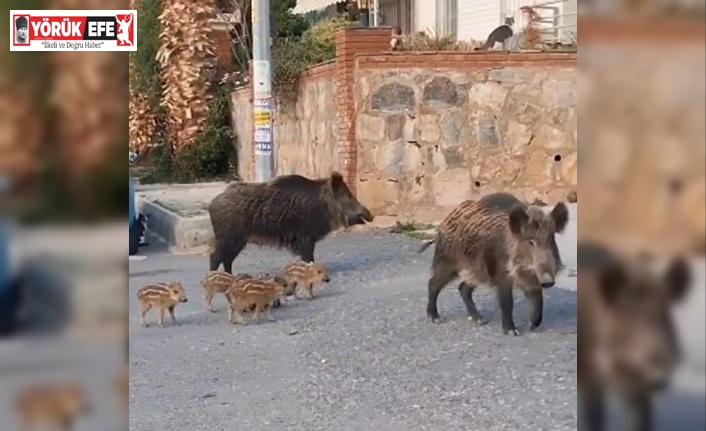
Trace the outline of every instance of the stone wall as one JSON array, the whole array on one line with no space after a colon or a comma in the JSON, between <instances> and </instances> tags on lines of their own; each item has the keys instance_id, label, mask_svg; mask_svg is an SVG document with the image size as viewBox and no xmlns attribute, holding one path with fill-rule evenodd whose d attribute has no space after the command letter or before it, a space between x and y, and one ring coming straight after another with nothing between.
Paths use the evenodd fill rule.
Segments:
<instances>
[{"instance_id":1,"label":"stone wall","mask_svg":"<svg viewBox=\"0 0 706 431\"><path fill-rule=\"evenodd\" d=\"M510 191L529 201L552 203L562 200L577 186L576 54L439 53L389 54L357 56L356 71L356 135L359 148L357 195L376 213L423 221L433 221L462 201L496 191Z\"/></svg>"},{"instance_id":2,"label":"stone wall","mask_svg":"<svg viewBox=\"0 0 706 431\"><path fill-rule=\"evenodd\" d=\"M335 63L329 62L317 66L309 70L300 81L300 94L294 107L277 107L273 115L275 150L275 170L278 175L296 173L312 177L329 175L332 169L338 169L337 128L337 109L334 77ZM247 87L236 91L232 94L233 122L238 137L237 148L239 159L239 174L245 181L254 181L254 162L252 116L252 101L251 88Z\"/></svg>"}]
</instances>

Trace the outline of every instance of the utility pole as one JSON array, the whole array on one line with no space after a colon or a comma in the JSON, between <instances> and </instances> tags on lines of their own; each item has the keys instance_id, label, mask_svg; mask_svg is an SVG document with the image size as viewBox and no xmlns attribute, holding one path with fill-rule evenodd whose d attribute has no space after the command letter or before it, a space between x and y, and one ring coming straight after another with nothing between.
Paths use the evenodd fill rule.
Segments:
<instances>
[{"instance_id":1,"label":"utility pole","mask_svg":"<svg viewBox=\"0 0 706 431\"><path fill-rule=\"evenodd\" d=\"M272 95L270 39L270 0L252 0L251 12L253 39L253 77L252 81L253 95L253 119L255 166L256 182L269 181L273 176L274 165L273 158Z\"/></svg>"}]
</instances>

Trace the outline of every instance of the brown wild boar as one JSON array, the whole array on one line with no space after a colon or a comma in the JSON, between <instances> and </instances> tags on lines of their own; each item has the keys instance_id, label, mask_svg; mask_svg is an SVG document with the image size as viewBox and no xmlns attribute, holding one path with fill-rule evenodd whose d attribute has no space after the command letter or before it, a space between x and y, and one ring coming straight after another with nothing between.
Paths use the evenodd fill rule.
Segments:
<instances>
[{"instance_id":1,"label":"brown wild boar","mask_svg":"<svg viewBox=\"0 0 706 431\"><path fill-rule=\"evenodd\" d=\"M34 428L43 427L54 430L71 430L79 417L89 412L89 406L82 386L74 382L68 383L41 384L30 386L19 393L15 399L15 407L20 431L27 431Z\"/></svg>"},{"instance_id":2,"label":"brown wild boar","mask_svg":"<svg viewBox=\"0 0 706 431\"><path fill-rule=\"evenodd\" d=\"M603 431L606 422L604 400L608 392L615 392L623 396L632 414L632 431L647 431L652 429L651 395L665 387L680 359L680 348L670 311L673 304L684 298L688 291L690 280L690 271L687 263L683 258L665 259L648 256L619 254L598 243L580 242L577 248L579 273L578 284L578 382L581 419L589 431Z\"/></svg>"},{"instance_id":3,"label":"brown wild boar","mask_svg":"<svg viewBox=\"0 0 706 431\"><path fill-rule=\"evenodd\" d=\"M282 297L286 292L288 283L283 279L279 277L275 277L270 279L254 278L245 280L236 288L229 291L231 298L229 306L229 322L234 323L246 324L241 312L247 310L254 306L253 322L258 322L261 314L265 311L268 321L273 322L276 320L271 316L271 306L274 301Z\"/></svg>"},{"instance_id":4,"label":"brown wild boar","mask_svg":"<svg viewBox=\"0 0 706 431\"><path fill-rule=\"evenodd\" d=\"M200 285L204 291L204 300L206 308L212 312L216 311L212 306L212 300L216 293L220 293L225 295L228 300L229 296L225 294L232 288L234 284L253 277L247 274L240 274L234 275L221 271L208 271L207 273L200 282Z\"/></svg>"},{"instance_id":5,"label":"brown wild boar","mask_svg":"<svg viewBox=\"0 0 706 431\"><path fill-rule=\"evenodd\" d=\"M308 262L299 261L289 263L283 270L281 276L288 284L286 295L294 294L297 299L299 299L298 288L301 285L307 293L307 299L311 300L314 299L313 290L314 284L319 283L329 283L330 279L326 270L322 265L314 262Z\"/></svg>"},{"instance_id":6,"label":"brown wild boar","mask_svg":"<svg viewBox=\"0 0 706 431\"><path fill-rule=\"evenodd\" d=\"M346 227L373 221L373 214L355 198L339 173L333 172L329 178L309 179L299 175L280 176L266 183L232 183L209 204L208 211L214 233L214 244L210 259L210 270L217 270L222 263L225 271L232 274L232 262L250 242L287 249L307 262L314 261L315 244L334 231Z\"/></svg>"},{"instance_id":7,"label":"brown wild boar","mask_svg":"<svg viewBox=\"0 0 706 431\"><path fill-rule=\"evenodd\" d=\"M234 294L236 290L243 288L245 281L255 278L261 280L273 280L276 276L270 273L261 273L254 276L247 274L239 274L235 276L233 284L230 287L225 293L225 296L229 304L232 304L234 300ZM251 304L247 309L241 311L255 311L255 305ZM276 307L279 307L279 299L272 304Z\"/></svg>"},{"instance_id":8,"label":"brown wild boar","mask_svg":"<svg viewBox=\"0 0 706 431\"><path fill-rule=\"evenodd\" d=\"M175 307L180 303L184 303L188 301L182 283L178 282L169 282L165 283L156 283L147 285L141 288L137 293L137 297L140 302L141 316L141 326L148 327L145 316L153 307L159 308L159 327L163 327L165 314L168 309L173 324L178 325L175 315Z\"/></svg>"},{"instance_id":9,"label":"brown wild boar","mask_svg":"<svg viewBox=\"0 0 706 431\"><path fill-rule=\"evenodd\" d=\"M436 238L422 246L420 253L431 244L436 243L431 270L432 275L428 283L428 298L427 315L435 323L442 322L437 309L437 299L442 289L459 275L462 280L458 288L468 312L468 319L480 325L487 323L477 309L472 294L478 285L485 284L495 287L502 318L502 329L505 334L519 335L513 320L513 287L520 288L529 302L530 318L530 328L535 329L541 324L543 315L543 289L552 287L555 283L555 277L562 265L554 234L563 232L568 222L568 209L564 203L558 203L548 215L541 208L525 204L512 195L505 193L494 193L475 201L469 200L462 203L449 213L438 228Z\"/></svg>"}]
</instances>

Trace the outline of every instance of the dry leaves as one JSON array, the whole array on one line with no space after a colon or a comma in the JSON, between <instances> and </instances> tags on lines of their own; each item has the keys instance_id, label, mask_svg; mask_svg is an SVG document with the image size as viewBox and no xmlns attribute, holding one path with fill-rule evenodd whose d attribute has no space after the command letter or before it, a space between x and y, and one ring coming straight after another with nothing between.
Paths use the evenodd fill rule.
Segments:
<instances>
[{"instance_id":1,"label":"dry leaves","mask_svg":"<svg viewBox=\"0 0 706 431\"><path fill-rule=\"evenodd\" d=\"M61 147L61 157L70 175L78 177L89 169L103 162L111 146L124 144L122 137L125 130L125 98L127 94L128 56L127 52L51 52L50 61L55 80L52 89L51 100L57 111L57 118L55 122ZM50 9L123 9L126 5L124 1L110 0L99 4L89 0L53 0Z\"/></svg>"},{"instance_id":2,"label":"dry leaves","mask_svg":"<svg viewBox=\"0 0 706 431\"><path fill-rule=\"evenodd\" d=\"M176 149L190 145L203 128L208 110L208 102L211 97L208 93L209 84L207 74L215 65L215 46L212 36L210 21L216 12L214 0L170 0L164 2L163 11L159 18L161 23L160 46L157 56L157 60L161 67L160 77L164 87L162 103L166 108L171 141Z\"/></svg>"}]
</instances>

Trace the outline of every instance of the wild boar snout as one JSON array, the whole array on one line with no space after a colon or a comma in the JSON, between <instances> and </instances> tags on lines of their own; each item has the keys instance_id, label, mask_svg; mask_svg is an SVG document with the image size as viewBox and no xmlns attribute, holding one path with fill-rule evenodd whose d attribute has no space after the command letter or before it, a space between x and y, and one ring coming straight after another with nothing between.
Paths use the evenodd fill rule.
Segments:
<instances>
[{"instance_id":1,"label":"wild boar snout","mask_svg":"<svg viewBox=\"0 0 706 431\"><path fill-rule=\"evenodd\" d=\"M554 238L557 223L540 209L532 207L526 208L520 205L511 210L509 216L509 227L513 236L512 240L514 244L512 261L515 268L515 273L519 275L526 287L545 288L554 287L556 275L561 265L561 260Z\"/></svg>"},{"instance_id":2,"label":"wild boar snout","mask_svg":"<svg viewBox=\"0 0 706 431\"><path fill-rule=\"evenodd\" d=\"M367 222L373 222L374 217L370 211L365 207L358 203L357 205L352 205L350 209L346 213L346 224L349 226L363 224Z\"/></svg>"},{"instance_id":3,"label":"wild boar snout","mask_svg":"<svg viewBox=\"0 0 706 431\"><path fill-rule=\"evenodd\" d=\"M553 287L555 285L555 281L551 280L553 281L542 282L541 284L541 287L545 289Z\"/></svg>"},{"instance_id":4,"label":"wild boar snout","mask_svg":"<svg viewBox=\"0 0 706 431\"><path fill-rule=\"evenodd\" d=\"M538 278L541 287L545 289L553 287L555 284L555 277L551 271L547 268L543 268L539 270Z\"/></svg>"},{"instance_id":5,"label":"wild boar snout","mask_svg":"<svg viewBox=\"0 0 706 431\"><path fill-rule=\"evenodd\" d=\"M330 182L333 199L343 217L343 220L347 226L362 224L372 221L374 217L370 210L360 203L355 197L343 180L342 176L337 173L333 173Z\"/></svg>"}]
</instances>

